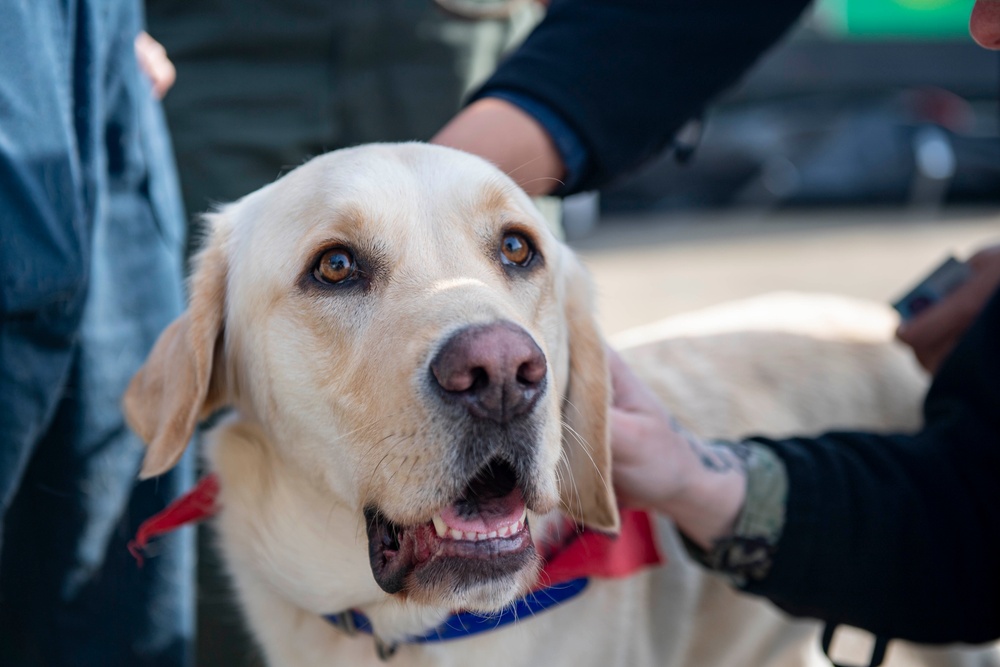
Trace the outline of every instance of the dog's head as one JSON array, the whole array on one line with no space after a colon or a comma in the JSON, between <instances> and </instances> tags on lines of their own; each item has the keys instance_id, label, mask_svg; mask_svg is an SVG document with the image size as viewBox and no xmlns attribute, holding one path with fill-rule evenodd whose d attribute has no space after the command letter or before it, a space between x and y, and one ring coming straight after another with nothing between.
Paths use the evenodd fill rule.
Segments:
<instances>
[{"instance_id":1,"label":"dog's head","mask_svg":"<svg viewBox=\"0 0 1000 667\"><path fill-rule=\"evenodd\" d=\"M165 472L179 459L198 421L219 406L232 405L263 429L278 454L342 506L365 518L373 576L383 590L424 603L494 610L532 584L538 567L524 512L545 513L559 506L581 523L605 531L617 530L618 516L611 490L607 436L608 380L602 344L591 315L588 280L570 251L555 239L530 201L508 178L483 161L455 150L416 144L364 146L318 157L271 185L210 216L211 233L192 280L190 309L165 331L124 397L129 421L149 445L142 473L145 478Z\"/></svg>"}]
</instances>

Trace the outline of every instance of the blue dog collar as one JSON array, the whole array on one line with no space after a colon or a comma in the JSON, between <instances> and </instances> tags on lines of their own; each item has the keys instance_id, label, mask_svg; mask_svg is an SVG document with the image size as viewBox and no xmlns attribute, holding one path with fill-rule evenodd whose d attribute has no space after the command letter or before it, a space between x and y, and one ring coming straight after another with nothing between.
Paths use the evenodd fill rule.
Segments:
<instances>
[{"instance_id":1,"label":"blue dog collar","mask_svg":"<svg viewBox=\"0 0 1000 667\"><path fill-rule=\"evenodd\" d=\"M587 587L589 579L584 577L536 590L515 601L500 611L492 614L463 611L454 613L440 625L422 636L407 637L402 643L418 644L447 641L469 637L484 632L494 630L519 620L539 613L573 598ZM352 635L358 633L373 634L371 622L363 613L353 609L344 612L323 616L328 622ZM394 654L398 645L386 645L376 639L376 650L380 658L387 659Z\"/></svg>"}]
</instances>

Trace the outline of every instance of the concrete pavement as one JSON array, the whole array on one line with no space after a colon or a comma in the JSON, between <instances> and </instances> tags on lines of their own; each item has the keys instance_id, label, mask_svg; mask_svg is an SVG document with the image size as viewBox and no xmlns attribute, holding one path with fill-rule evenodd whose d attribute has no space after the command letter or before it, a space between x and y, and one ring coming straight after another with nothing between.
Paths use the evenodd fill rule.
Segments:
<instances>
[{"instance_id":1,"label":"concrete pavement","mask_svg":"<svg viewBox=\"0 0 1000 667\"><path fill-rule=\"evenodd\" d=\"M980 245L1000 242L1000 210L947 209L936 213L906 210L842 210L757 213L661 214L640 217L603 219L593 234L573 244L595 277L599 317L606 336L674 314L775 290L837 293L888 302L901 295L950 253L961 259Z\"/></svg>"}]
</instances>

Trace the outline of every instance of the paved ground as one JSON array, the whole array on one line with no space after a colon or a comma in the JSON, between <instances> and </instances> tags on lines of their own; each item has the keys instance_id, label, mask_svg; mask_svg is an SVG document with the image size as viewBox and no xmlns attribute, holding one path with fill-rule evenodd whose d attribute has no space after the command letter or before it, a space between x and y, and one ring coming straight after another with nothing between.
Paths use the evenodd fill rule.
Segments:
<instances>
[{"instance_id":1,"label":"paved ground","mask_svg":"<svg viewBox=\"0 0 1000 667\"><path fill-rule=\"evenodd\" d=\"M592 235L573 243L594 275L598 291L598 310L606 335L678 313L775 290L830 292L890 302L950 253L962 259L973 249L988 242L1000 243L1000 210L957 210L932 213L900 210L757 213L730 213L693 216L676 214L602 220Z\"/></svg>"}]
</instances>

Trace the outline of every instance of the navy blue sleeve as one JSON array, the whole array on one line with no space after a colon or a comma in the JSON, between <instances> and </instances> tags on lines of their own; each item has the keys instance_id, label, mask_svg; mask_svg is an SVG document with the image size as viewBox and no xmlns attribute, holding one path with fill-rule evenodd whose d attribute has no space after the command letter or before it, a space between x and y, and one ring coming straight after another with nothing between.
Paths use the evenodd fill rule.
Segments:
<instances>
[{"instance_id":1,"label":"navy blue sleeve","mask_svg":"<svg viewBox=\"0 0 1000 667\"><path fill-rule=\"evenodd\" d=\"M772 0L764 4L740 0L553 0L544 20L471 99L489 96L492 89L520 93L545 105L565 121L585 145L589 160L571 192L595 188L637 167L662 151L685 122L699 114L713 97L732 84L785 32L809 2L805 0Z\"/></svg>"},{"instance_id":2,"label":"navy blue sleeve","mask_svg":"<svg viewBox=\"0 0 1000 667\"><path fill-rule=\"evenodd\" d=\"M1000 637L1000 291L939 371L925 402L925 426L918 434L885 436L854 433L832 433L813 439L757 440L773 449L786 464L789 483L785 524L768 576L745 587L748 591L766 596L791 613L864 628L877 634L923 642L982 642Z\"/></svg>"}]
</instances>

